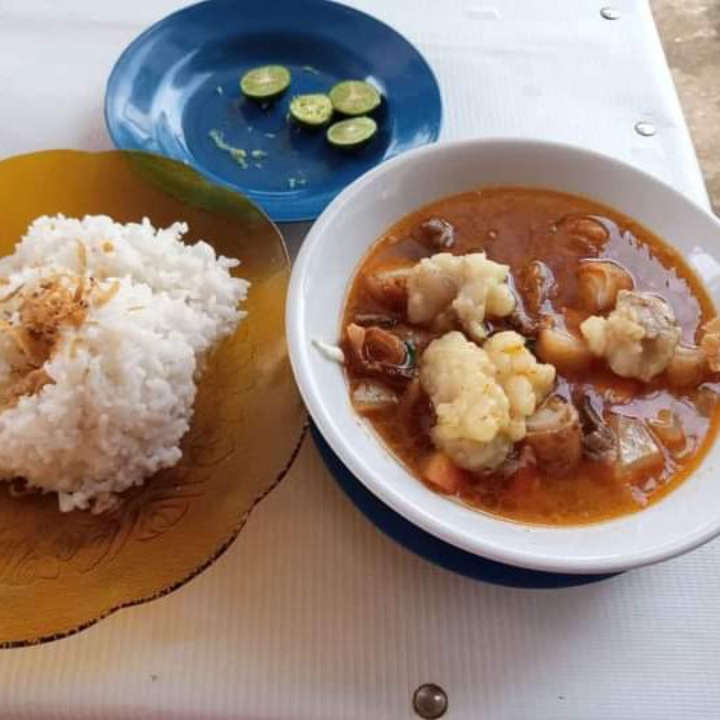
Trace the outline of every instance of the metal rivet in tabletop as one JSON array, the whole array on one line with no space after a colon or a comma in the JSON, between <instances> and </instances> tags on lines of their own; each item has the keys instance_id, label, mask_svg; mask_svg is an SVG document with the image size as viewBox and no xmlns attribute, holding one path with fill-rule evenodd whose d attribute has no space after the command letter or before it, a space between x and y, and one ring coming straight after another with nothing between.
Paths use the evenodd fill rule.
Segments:
<instances>
[{"instance_id":1,"label":"metal rivet in tabletop","mask_svg":"<svg viewBox=\"0 0 720 720\"><path fill-rule=\"evenodd\" d=\"M621 15L620 11L616 8L608 6L600 9L600 14L604 19L609 20L615 20L620 19Z\"/></svg>"},{"instance_id":2,"label":"metal rivet in tabletop","mask_svg":"<svg viewBox=\"0 0 720 720\"><path fill-rule=\"evenodd\" d=\"M444 690L436 684L430 683L419 686L413 696L413 709L419 716L427 720L433 720L442 717L448 709L448 699Z\"/></svg>"},{"instance_id":3,"label":"metal rivet in tabletop","mask_svg":"<svg viewBox=\"0 0 720 720\"><path fill-rule=\"evenodd\" d=\"M636 132L640 135L647 137L652 136L656 134L657 130L654 124L648 121L640 121L635 124L634 128Z\"/></svg>"}]
</instances>

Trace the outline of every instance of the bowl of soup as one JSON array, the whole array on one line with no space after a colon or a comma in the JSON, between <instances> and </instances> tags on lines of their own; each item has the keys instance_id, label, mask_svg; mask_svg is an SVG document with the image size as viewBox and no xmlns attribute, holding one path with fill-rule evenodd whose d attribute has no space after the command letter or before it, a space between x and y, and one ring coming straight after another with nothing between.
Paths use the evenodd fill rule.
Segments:
<instances>
[{"instance_id":1,"label":"bowl of soup","mask_svg":"<svg viewBox=\"0 0 720 720\"><path fill-rule=\"evenodd\" d=\"M715 442L720 422L720 321L715 318L720 292L720 222L677 191L633 167L589 151L553 143L519 140L470 140L424 148L383 165L354 182L328 207L307 237L293 271L287 307L288 339L296 380L315 424L343 463L369 490L408 520L446 542L492 560L535 570L568 573L615 572L664 560L690 550L720 533L720 449Z\"/></svg>"}]
</instances>

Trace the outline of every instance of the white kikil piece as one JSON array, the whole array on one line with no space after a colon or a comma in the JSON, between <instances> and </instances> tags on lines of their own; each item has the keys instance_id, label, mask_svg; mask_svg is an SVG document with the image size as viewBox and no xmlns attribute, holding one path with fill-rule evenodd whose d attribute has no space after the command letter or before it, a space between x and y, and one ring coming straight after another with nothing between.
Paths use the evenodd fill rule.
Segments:
<instances>
[{"instance_id":1,"label":"white kikil piece","mask_svg":"<svg viewBox=\"0 0 720 720\"><path fill-rule=\"evenodd\" d=\"M345 356L343 350L337 345L331 344L317 339L313 340L313 344L320 354L328 360L342 365L345 361Z\"/></svg>"}]
</instances>

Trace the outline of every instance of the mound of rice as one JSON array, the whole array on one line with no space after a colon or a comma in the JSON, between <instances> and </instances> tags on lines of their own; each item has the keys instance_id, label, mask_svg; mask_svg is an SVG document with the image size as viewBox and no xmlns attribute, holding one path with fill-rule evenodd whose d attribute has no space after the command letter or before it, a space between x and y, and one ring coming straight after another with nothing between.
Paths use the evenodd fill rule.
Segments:
<instances>
[{"instance_id":1,"label":"mound of rice","mask_svg":"<svg viewBox=\"0 0 720 720\"><path fill-rule=\"evenodd\" d=\"M175 465L181 458L180 441L189 428L203 355L222 338L232 333L244 315L237 306L247 295L248 283L229 274L238 261L217 256L208 243L184 244L181 239L188 227L180 222L158 231L148 222L122 225L105 216L90 216L80 220L60 216L37 218L12 255L0 260L0 479L23 478L30 486L58 494L60 510L92 508L96 513L112 505L116 494L143 481L158 470Z\"/></svg>"}]
</instances>

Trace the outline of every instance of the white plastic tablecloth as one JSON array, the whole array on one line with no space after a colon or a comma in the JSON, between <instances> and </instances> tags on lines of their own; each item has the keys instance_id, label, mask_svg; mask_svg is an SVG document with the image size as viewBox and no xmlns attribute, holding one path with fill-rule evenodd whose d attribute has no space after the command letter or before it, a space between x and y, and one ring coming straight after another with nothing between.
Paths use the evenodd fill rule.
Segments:
<instances>
[{"instance_id":1,"label":"white plastic tablecloth","mask_svg":"<svg viewBox=\"0 0 720 720\"><path fill-rule=\"evenodd\" d=\"M342 495L308 440L288 478L256 511L233 548L200 577L166 598L118 613L79 635L40 647L0 651L0 719L141 718L291 720L410 720L412 690L425 681L437 682L449 693L449 720L720 719L720 541L679 559L587 587L553 591L513 590L486 585L454 575L417 558L376 531ZM707 198L646 0L617 0L620 19L603 20L596 0L356 0L351 3L392 24L420 47L437 72L445 103L444 138L501 135L541 136L582 144L630 161L659 176L705 205ZM46 148L108 149L102 114L104 82L117 55L138 32L179 5L171 0L0 0L0 157ZM637 121L652 121L658 133L644 138L633 130ZM287 228L293 244L305 228Z\"/></svg>"}]
</instances>

